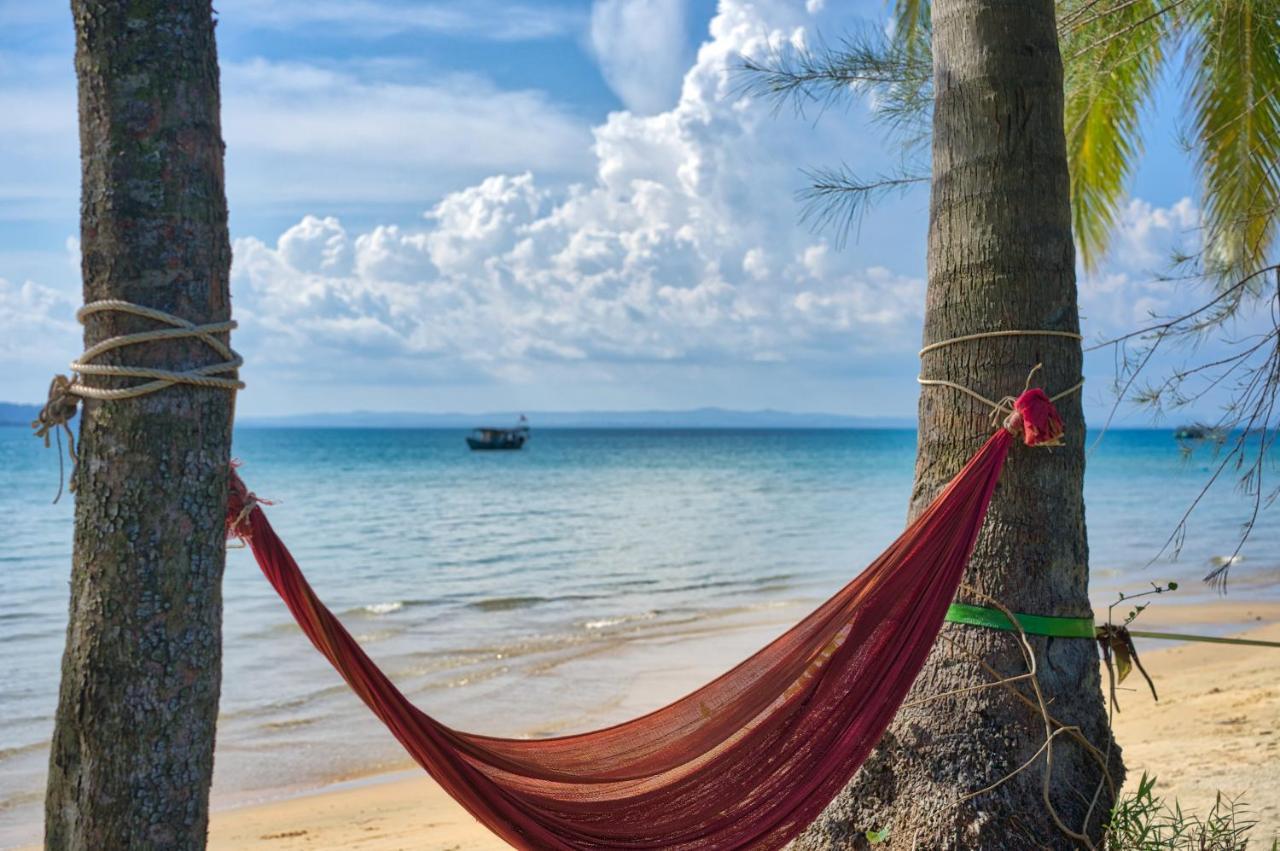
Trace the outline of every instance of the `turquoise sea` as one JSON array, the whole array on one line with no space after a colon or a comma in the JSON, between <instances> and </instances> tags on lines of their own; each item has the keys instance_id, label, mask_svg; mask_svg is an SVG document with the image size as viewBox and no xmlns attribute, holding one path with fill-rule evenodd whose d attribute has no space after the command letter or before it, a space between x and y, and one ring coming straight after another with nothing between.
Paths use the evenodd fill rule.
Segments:
<instances>
[{"instance_id":1,"label":"turquoise sea","mask_svg":"<svg viewBox=\"0 0 1280 851\"><path fill-rule=\"evenodd\" d=\"M914 468L915 432L903 430L535 430L523 453L470 453L459 430L244 429L235 436L244 479L260 495L277 501L268 514L322 596L412 699L450 724L498 734L534 734L594 725L616 708L627 673L608 667L609 655L655 636L766 617L768 612L818 601L844 583L900 532ZM215 786L217 802L240 801L404 764L398 748L306 643L245 550L229 554L225 584L225 671ZM0 433L0 515L6 519L0 551L0 781L0 846L38 840L43 777L66 618L72 503L48 504L57 488L57 459L21 428L1 428ZM1213 558L1233 552L1251 502L1224 480L1195 514L1179 561L1149 564L1207 478L1211 456L1184 456L1169 431L1114 431L1090 455L1086 488L1095 598L1105 602L1118 589L1141 590L1151 581L1180 581L1174 600L1193 602L1215 594L1199 582ZM1280 599L1280 506L1266 508L1233 574L1228 597Z\"/></svg>"}]
</instances>

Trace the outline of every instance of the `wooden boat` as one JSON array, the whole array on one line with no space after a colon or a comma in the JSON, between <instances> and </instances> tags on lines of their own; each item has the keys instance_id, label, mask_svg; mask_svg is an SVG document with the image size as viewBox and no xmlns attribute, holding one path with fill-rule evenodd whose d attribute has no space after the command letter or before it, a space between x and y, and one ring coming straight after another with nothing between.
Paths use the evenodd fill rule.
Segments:
<instances>
[{"instance_id":1,"label":"wooden boat","mask_svg":"<svg viewBox=\"0 0 1280 851\"><path fill-rule=\"evenodd\" d=\"M1226 436L1222 430L1205 426L1190 425L1177 428L1174 433L1175 439L1181 441L1212 441L1218 443L1224 443Z\"/></svg>"},{"instance_id":2,"label":"wooden boat","mask_svg":"<svg viewBox=\"0 0 1280 851\"><path fill-rule=\"evenodd\" d=\"M483 427L474 429L470 436L466 436L466 441L471 450L476 451L499 450L517 450L521 449L530 436L530 429L525 418L521 416L519 425L514 428L497 428Z\"/></svg>"}]
</instances>

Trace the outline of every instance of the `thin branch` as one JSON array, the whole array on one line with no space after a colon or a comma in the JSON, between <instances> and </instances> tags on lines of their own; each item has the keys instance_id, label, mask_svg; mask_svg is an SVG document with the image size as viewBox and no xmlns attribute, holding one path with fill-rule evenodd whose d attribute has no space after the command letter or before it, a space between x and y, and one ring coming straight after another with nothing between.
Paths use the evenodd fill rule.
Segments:
<instances>
[{"instance_id":1,"label":"thin branch","mask_svg":"<svg viewBox=\"0 0 1280 851\"><path fill-rule=\"evenodd\" d=\"M803 172L812 185L796 194L803 205L800 221L809 223L814 231L829 229L834 230L837 249L846 245L849 234L856 229L868 207L881 197L890 193L903 193L915 186L929 181L929 177L905 173L890 175L880 175L870 181L863 181L846 167L842 166L838 168L807 170Z\"/></svg>"}]
</instances>

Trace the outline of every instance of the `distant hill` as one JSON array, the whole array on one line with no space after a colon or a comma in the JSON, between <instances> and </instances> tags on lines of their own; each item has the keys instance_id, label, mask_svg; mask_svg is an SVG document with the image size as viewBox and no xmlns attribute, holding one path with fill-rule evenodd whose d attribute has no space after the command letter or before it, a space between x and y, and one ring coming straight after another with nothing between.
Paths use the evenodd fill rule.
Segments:
<instances>
[{"instance_id":1,"label":"distant hill","mask_svg":"<svg viewBox=\"0 0 1280 851\"><path fill-rule=\"evenodd\" d=\"M38 415L42 406L0 402L0 426L20 426L30 427L31 423Z\"/></svg>"},{"instance_id":2,"label":"distant hill","mask_svg":"<svg viewBox=\"0 0 1280 851\"><path fill-rule=\"evenodd\" d=\"M911 428L915 423L912 419L889 417L860 417L821 413L794 413L771 410L738 411L715 407L675 411L524 411L533 428ZM484 425L504 427L515 424L521 412L454 413L375 412L358 411L345 413L325 413L272 417L244 417L238 423L244 427L413 428L470 428Z\"/></svg>"},{"instance_id":3,"label":"distant hill","mask_svg":"<svg viewBox=\"0 0 1280 851\"><path fill-rule=\"evenodd\" d=\"M602 411L524 411L533 428L742 429L830 428L839 429L914 429L917 423L913 417L864 417L816 412L795 413L768 409L749 411L705 407L685 410ZM515 424L521 412L458 413L350 411L274 416L241 416L236 425L243 428L406 428L468 429L481 426L509 427ZM0 425L29 427L40 411L40 405L0 402ZM1168 426L1154 426L1148 423L1133 424L1112 424L1112 429L1142 429L1169 430Z\"/></svg>"},{"instance_id":4,"label":"distant hill","mask_svg":"<svg viewBox=\"0 0 1280 851\"><path fill-rule=\"evenodd\" d=\"M533 427L558 428L913 428L915 420L898 417L861 417L821 413L795 413L771 410L741 411L710 407L690 410L666 411L525 411ZM264 417L240 417L236 425L252 428L470 428L484 425L504 427L515 424L521 412L457 413L392 412L355 411L342 413L322 413ZM39 413L40 406L14 403L0 403L0 426L29 426Z\"/></svg>"}]
</instances>

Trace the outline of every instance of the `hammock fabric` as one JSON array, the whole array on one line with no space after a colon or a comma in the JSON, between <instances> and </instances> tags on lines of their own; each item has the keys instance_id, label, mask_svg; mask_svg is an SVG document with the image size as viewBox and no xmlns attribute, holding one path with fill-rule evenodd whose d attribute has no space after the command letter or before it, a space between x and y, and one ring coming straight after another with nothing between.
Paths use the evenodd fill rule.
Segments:
<instances>
[{"instance_id":1,"label":"hammock fabric","mask_svg":"<svg viewBox=\"0 0 1280 851\"><path fill-rule=\"evenodd\" d=\"M1056 442L1063 432L1058 415L1043 392L1034 388L1017 399L1014 413L901 536L863 572L794 627L730 671L678 701L632 721L588 733L548 739L504 739L465 733L446 726L411 705L320 601L239 476L233 472L228 514L229 531L247 541L258 563L310 640L421 766L477 819L514 847L537 849L713 849L778 848L800 833L853 777L888 725L924 663L960 581L1016 431L1031 445Z\"/></svg>"}]
</instances>

